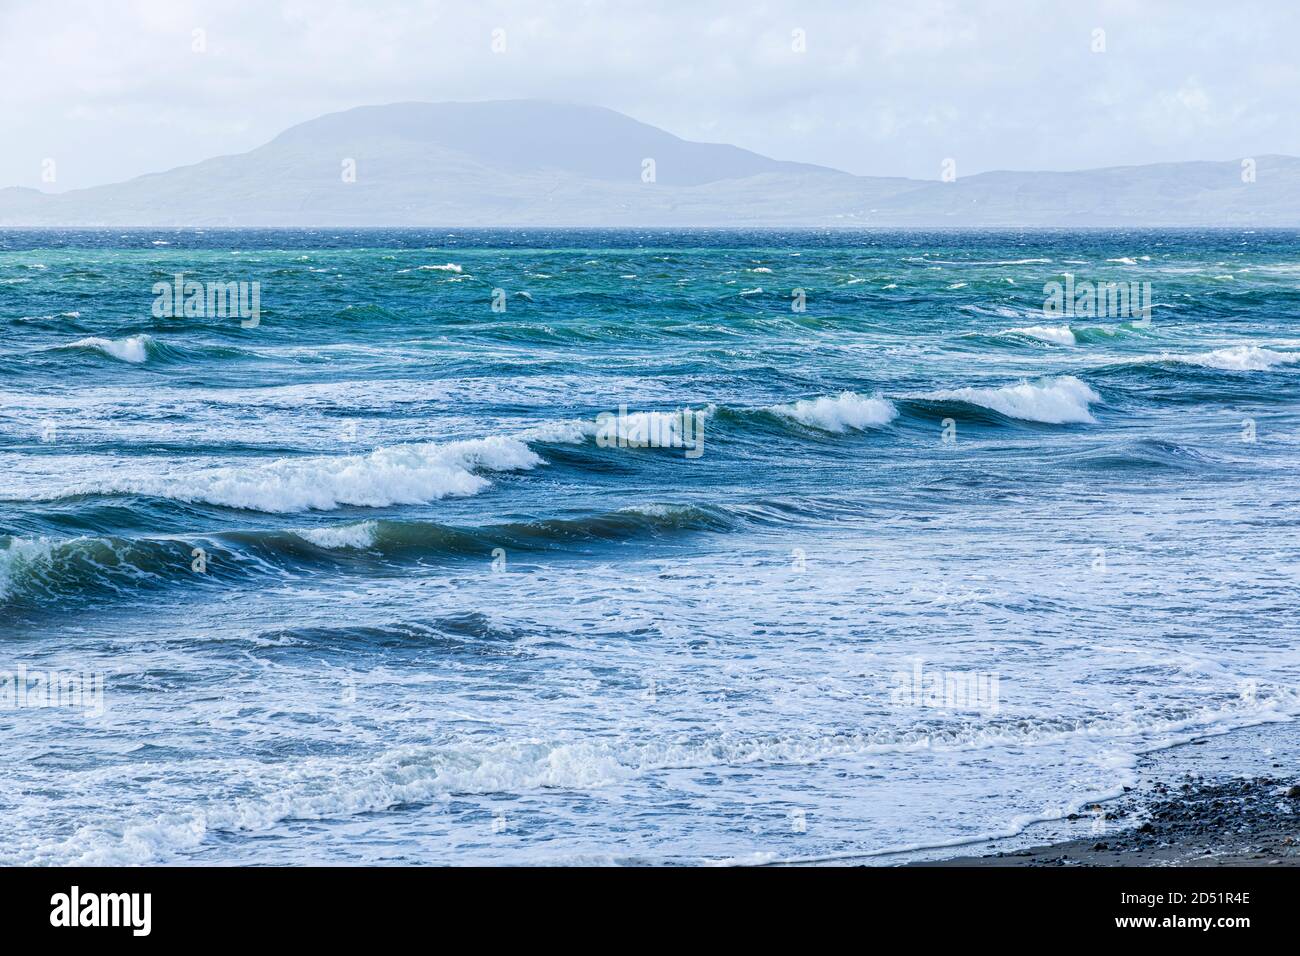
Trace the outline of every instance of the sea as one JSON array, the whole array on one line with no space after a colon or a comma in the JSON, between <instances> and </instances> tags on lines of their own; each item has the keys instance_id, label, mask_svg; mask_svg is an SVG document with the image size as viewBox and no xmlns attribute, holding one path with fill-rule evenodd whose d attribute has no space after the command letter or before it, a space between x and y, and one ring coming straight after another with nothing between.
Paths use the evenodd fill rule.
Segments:
<instances>
[{"instance_id":1,"label":"sea","mask_svg":"<svg viewBox=\"0 0 1300 956\"><path fill-rule=\"evenodd\" d=\"M1140 755L1235 728L1292 720L1300 710L1300 233L1271 231L255 230L0 230L0 864L885 864L1062 819L1131 785Z\"/></svg>"}]
</instances>

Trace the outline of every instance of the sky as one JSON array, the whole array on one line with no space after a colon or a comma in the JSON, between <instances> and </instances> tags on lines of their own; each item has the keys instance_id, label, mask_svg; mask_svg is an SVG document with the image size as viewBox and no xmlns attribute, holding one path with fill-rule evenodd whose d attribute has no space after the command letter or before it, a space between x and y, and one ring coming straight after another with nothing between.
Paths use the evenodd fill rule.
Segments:
<instances>
[{"instance_id":1,"label":"sky","mask_svg":"<svg viewBox=\"0 0 1300 956\"><path fill-rule=\"evenodd\" d=\"M386 102L539 98L607 106L691 140L733 143L776 158L824 164L858 174L937 179L946 158L962 176L995 169L1063 170L1169 161L1300 153L1300 5L1289 0L1107 0L899 0L892 2L629 0L0 0L0 183L58 191L117 181L259 146L290 125L336 110Z\"/></svg>"}]
</instances>

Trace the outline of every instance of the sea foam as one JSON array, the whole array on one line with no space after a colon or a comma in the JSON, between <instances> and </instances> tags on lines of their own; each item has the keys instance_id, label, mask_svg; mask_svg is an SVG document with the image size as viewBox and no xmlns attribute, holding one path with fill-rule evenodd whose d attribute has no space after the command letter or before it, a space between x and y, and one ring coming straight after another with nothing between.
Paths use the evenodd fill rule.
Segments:
<instances>
[{"instance_id":1,"label":"sea foam","mask_svg":"<svg viewBox=\"0 0 1300 956\"><path fill-rule=\"evenodd\" d=\"M1170 356L1169 360L1215 369L1245 371L1261 371L1281 365L1300 362L1300 352L1280 352L1252 345L1241 345L1188 356Z\"/></svg>"},{"instance_id":2,"label":"sea foam","mask_svg":"<svg viewBox=\"0 0 1300 956\"><path fill-rule=\"evenodd\" d=\"M118 340L112 340L99 337L84 338L63 347L69 349L89 349L118 360L134 364L144 363L148 357L148 348L153 340L147 335L141 334Z\"/></svg>"},{"instance_id":3,"label":"sea foam","mask_svg":"<svg viewBox=\"0 0 1300 956\"><path fill-rule=\"evenodd\" d=\"M1072 346L1076 344L1076 336L1068 325L1059 326L1034 326L1013 328L1007 331L1053 344Z\"/></svg>"},{"instance_id":4,"label":"sea foam","mask_svg":"<svg viewBox=\"0 0 1300 956\"><path fill-rule=\"evenodd\" d=\"M492 437L441 444L419 444L380 448L367 455L274 460L264 464L228 466L167 476L92 483L80 486L76 493L134 493L274 513L334 509L346 505L370 507L423 503L451 496L468 496L480 492L491 483L478 472L504 472L530 469L543 462L526 444L514 438Z\"/></svg>"},{"instance_id":5,"label":"sea foam","mask_svg":"<svg viewBox=\"0 0 1300 956\"><path fill-rule=\"evenodd\" d=\"M309 529L301 529L294 532L295 535L319 547L327 549L369 549L374 543L374 537L377 526L374 521L360 523Z\"/></svg>"},{"instance_id":6,"label":"sea foam","mask_svg":"<svg viewBox=\"0 0 1300 956\"><path fill-rule=\"evenodd\" d=\"M818 429L839 433L852 429L860 430L869 427L888 424L899 414L892 402L884 399L862 397L853 392L846 391L837 396L800 400L791 404L774 406L769 410L781 416Z\"/></svg>"},{"instance_id":7,"label":"sea foam","mask_svg":"<svg viewBox=\"0 0 1300 956\"><path fill-rule=\"evenodd\" d=\"M922 398L947 401L952 400L981 406L1018 419L1054 424L1077 423L1096 423L1089 409L1089 404L1101 401L1101 397L1089 386L1074 376L1062 376L1037 383L1024 382L999 388L963 388L929 393Z\"/></svg>"}]
</instances>

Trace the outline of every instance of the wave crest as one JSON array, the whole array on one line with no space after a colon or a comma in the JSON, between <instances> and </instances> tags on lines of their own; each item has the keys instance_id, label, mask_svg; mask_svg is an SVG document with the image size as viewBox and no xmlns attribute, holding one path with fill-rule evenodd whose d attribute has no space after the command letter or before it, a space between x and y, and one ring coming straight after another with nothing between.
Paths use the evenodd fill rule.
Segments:
<instances>
[{"instance_id":1,"label":"wave crest","mask_svg":"<svg viewBox=\"0 0 1300 956\"><path fill-rule=\"evenodd\" d=\"M800 400L790 404L773 406L770 411L778 415L818 429L838 433L851 429L860 429L888 424L899 414L893 403L885 399L862 397L851 391L846 391L837 396Z\"/></svg>"},{"instance_id":2,"label":"wave crest","mask_svg":"<svg viewBox=\"0 0 1300 956\"><path fill-rule=\"evenodd\" d=\"M1008 329L1008 333L1017 334L1053 344L1073 346L1077 344L1076 336L1068 324L1059 326L1032 326Z\"/></svg>"},{"instance_id":3,"label":"wave crest","mask_svg":"<svg viewBox=\"0 0 1300 956\"><path fill-rule=\"evenodd\" d=\"M987 408L1012 418L1052 424L1083 423L1096 423L1089 409L1090 404L1101 401L1101 396L1085 383L1072 375L1042 380L1037 384L1026 381L1015 385L998 388L977 388L971 387L933 392L921 397L929 400L962 402Z\"/></svg>"},{"instance_id":4,"label":"wave crest","mask_svg":"<svg viewBox=\"0 0 1300 956\"><path fill-rule=\"evenodd\" d=\"M478 472L505 472L531 469L544 461L519 439L496 437L456 442L385 447L363 456L284 459L248 466L227 466L186 474L90 483L75 487L73 494L129 493L273 513L336 509L341 506L384 507L399 504L420 504L446 497L475 495L491 483Z\"/></svg>"},{"instance_id":5,"label":"wave crest","mask_svg":"<svg viewBox=\"0 0 1300 956\"><path fill-rule=\"evenodd\" d=\"M1280 352L1253 345L1241 345L1194 355L1168 358L1172 361L1215 369L1239 371L1261 371L1281 365L1300 362L1300 352Z\"/></svg>"},{"instance_id":6,"label":"wave crest","mask_svg":"<svg viewBox=\"0 0 1300 956\"><path fill-rule=\"evenodd\" d=\"M111 358L133 364L143 364L148 358L150 349L154 341L149 335L140 334L117 340L107 339L100 337L89 337L78 340L60 348L71 350L83 350L94 351Z\"/></svg>"}]
</instances>

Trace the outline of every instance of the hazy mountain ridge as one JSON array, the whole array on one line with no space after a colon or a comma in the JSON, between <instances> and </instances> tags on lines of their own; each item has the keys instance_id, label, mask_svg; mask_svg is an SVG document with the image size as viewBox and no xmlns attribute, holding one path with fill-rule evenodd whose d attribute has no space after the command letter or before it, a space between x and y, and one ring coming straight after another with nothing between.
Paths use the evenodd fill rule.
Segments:
<instances>
[{"instance_id":1,"label":"hazy mountain ridge","mask_svg":"<svg viewBox=\"0 0 1300 956\"><path fill-rule=\"evenodd\" d=\"M1241 160L1158 164L1069 172L990 172L946 182L859 176L815 165L780 161L730 145L693 143L608 109L531 101L500 101L481 103L403 103L337 112L295 125L257 149L114 184L51 195L18 187L0 190L0 225L13 226L759 226L1300 226L1300 158L1256 156L1255 182L1243 182ZM355 161L355 182L344 181L344 161ZM646 159L654 160L653 182L643 180Z\"/></svg>"}]
</instances>

